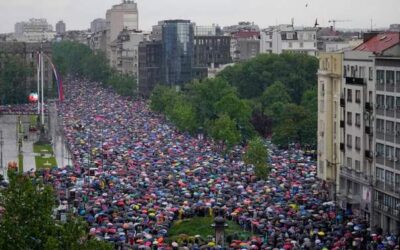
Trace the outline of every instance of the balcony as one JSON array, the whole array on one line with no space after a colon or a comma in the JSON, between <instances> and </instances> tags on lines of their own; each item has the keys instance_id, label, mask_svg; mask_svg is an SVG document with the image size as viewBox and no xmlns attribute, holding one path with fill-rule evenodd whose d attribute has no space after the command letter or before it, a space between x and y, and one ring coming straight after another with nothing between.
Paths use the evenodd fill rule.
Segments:
<instances>
[{"instance_id":1,"label":"balcony","mask_svg":"<svg viewBox=\"0 0 400 250\"><path fill-rule=\"evenodd\" d=\"M343 108L345 107L345 103L346 103L344 98L340 98L340 107L344 107Z\"/></svg>"},{"instance_id":2,"label":"balcony","mask_svg":"<svg viewBox=\"0 0 400 250\"><path fill-rule=\"evenodd\" d=\"M373 133L371 127L367 126L365 126L365 133L369 135L372 135Z\"/></svg>"},{"instance_id":3,"label":"balcony","mask_svg":"<svg viewBox=\"0 0 400 250\"><path fill-rule=\"evenodd\" d=\"M365 111L368 112L372 112L372 104L370 102L366 102L365 105Z\"/></svg>"},{"instance_id":4,"label":"balcony","mask_svg":"<svg viewBox=\"0 0 400 250\"><path fill-rule=\"evenodd\" d=\"M383 132L379 131L377 131L376 134L376 138L380 140L384 140L385 136L385 134Z\"/></svg>"},{"instance_id":5,"label":"balcony","mask_svg":"<svg viewBox=\"0 0 400 250\"><path fill-rule=\"evenodd\" d=\"M351 77L346 77L346 84L360 85L364 85L365 84L365 80L363 78Z\"/></svg>"},{"instance_id":6,"label":"balcony","mask_svg":"<svg viewBox=\"0 0 400 250\"><path fill-rule=\"evenodd\" d=\"M376 109L376 114L379 115L384 116L385 114L385 110L383 106L378 106Z\"/></svg>"},{"instance_id":7,"label":"balcony","mask_svg":"<svg viewBox=\"0 0 400 250\"><path fill-rule=\"evenodd\" d=\"M373 155L372 151L368 150L366 150L365 153L365 157L368 159L372 160L373 159Z\"/></svg>"}]
</instances>

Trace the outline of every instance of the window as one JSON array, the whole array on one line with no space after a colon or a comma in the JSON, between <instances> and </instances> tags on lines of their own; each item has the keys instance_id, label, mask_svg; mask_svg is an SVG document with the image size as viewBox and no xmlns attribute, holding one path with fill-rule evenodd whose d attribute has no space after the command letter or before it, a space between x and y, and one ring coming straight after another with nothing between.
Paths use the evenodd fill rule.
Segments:
<instances>
[{"instance_id":1,"label":"window","mask_svg":"<svg viewBox=\"0 0 400 250\"><path fill-rule=\"evenodd\" d=\"M386 109L389 110L394 110L394 97L392 96L386 96Z\"/></svg>"},{"instance_id":2,"label":"window","mask_svg":"<svg viewBox=\"0 0 400 250\"><path fill-rule=\"evenodd\" d=\"M360 171L361 170L361 166L360 161L356 160L355 161L355 167L356 171Z\"/></svg>"},{"instance_id":3,"label":"window","mask_svg":"<svg viewBox=\"0 0 400 250\"><path fill-rule=\"evenodd\" d=\"M292 42L289 42L288 45L289 48L292 48Z\"/></svg>"},{"instance_id":4,"label":"window","mask_svg":"<svg viewBox=\"0 0 400 250\"><path fill-rule=\"evenodd\" d=\"M287 33L286 36L288 40L292 40L293 38L293 33Z\"/></svg>"},{"instance_id":5,"label":"window","mask_svg":"<svg viewBox=\"0 0 400 250\"><path fill-rule=\"evenodd\" d=\"M393 172L387 171L385 171L385 181L387 185L393 186L394 183Z\"/></svg>"},{"instance_id":6,"label":"window","mask_svg":"<svg viewBox=\"0 0 400 250\"><path fill-rule=\"evenodd\" d=\"M352 91L353 90L349 89L347 91L347 100L348 102L352 102Z\"/></svg>"},{"instance_id":7,"label":"window","mask_svg":"<svg viewBox=\"0 0 400 250\"><path fill-rule=\"evenodd\" d=\"M361 114L357 113L355 115L355 125L358 127L362 126L361 125Z\"/></svg>"},{"instance_id":8,"label":"window","mask_svg":"<svg viewBox=\"0 0 400 250\"><path fill-rule=\"evenodd\" d=\"M369 80L373 80L373 68L371 67L369 67Z\"/></svg>"},{"instance_id":9,"label":"window","mask_svg":"<svg viewBox=\"0 0 400 250\"><path fill-rule=\"evenodd\" d=\"M394 83L394 71L386 71L386 84L388 84L393 85Z\"/></svg>"},{"instance_id":10,"label":"window","mask_svg":"<svg viewBox=\"0 0 400 250\"><path fill-rule=\"evenodd\" d=\"M390 146L386 146L385 155L385 157L389 160L393 160L394 156L394 148Z\"/></svg>"},{"instance_id":11,"label":"window","mask_svg":"<svg viewBox=\"0 0 400 250\"><path fill-rule=\"evenodd\" d=\"M396 136L400 136L400 123L396 123L396 130L395 128L396 132Z\"/></svg>"},{"instance_id":12,"label":"window","mask_svg":"<svg viewBox=\"0 0 400 250\"><path fill-rule=\"evenodd\" d=\"M324 96L325 90L323 82L321 85L321 96Z\"/></svg>"},{"instance_id":13,"label":"window","mask_svg":"<svg viewBox=\"0 0 400 250\"><path fill-rule=\"evenodd\" d=\"M360 103L361 101L361 91L360 90L356 90L355 93L356 97L355 95L356 100L355 98L356 103Z\"/></svg>"},{"instance_id":14,"label":"window","mask_svg":"<svg viewBox=\"0 0 400 250\"><path fill-rule=\"evenodd\" d=\"M377 70L377 84L384 84L384 71L382 70Z\"/></svg>"},{"instance_id":15,"label":"window","mask_svg":"<svg viewBox=\"0 0 400 250\"><path fill-rule=\"evenodd\" d=\"M352 168L352 158L348 157L347 158L347 166L348 168Z\"/></svg>"},{"instance_id":16,"label":"window","mask_svg":"<svg viewBox=\"0 0 400 250\"><path fill-rule=\"evenodd\" d=\"M380 168L376 168L376 177L378 181L380 181L384 182L384 170Z\"/></svg>"},{"instance_id":17,"label":"window","mask_svg":"<svg viewBox=\"0 0 400 250\"><path fill-rule=\"evenodd\" d=\"M376 146L376 152L378 157L380 157L384 156L384 145L379 143L377 143Z\"/></svg>"},{"instance_id":18,"label":"window","mask_svg":"<svg viewBox=\"0 0 400 250\"><path fill-rule=\"evenodd\" d=\"M347 145L350 149L352 146L352 135L348 134L347 135Z\"/></svg>"},{"instance_id":19,"label":"window","mask_svg":"<svg viewBox=\"0 0 400 250\"><path fill-rule=\"evenodd\" d=\"M386 130L387 134L392 135L394 135L394 129L395 123L391 121L386 121Z\"/></svg>"},{"instance_id":20,"label":"window","mask_svg":"<svg viewBox=\"0 0 400 250\"><path fill-rule=\"evenodd\" d=\"M400 71L397 71L396 74L396 83L399 87L400 85Z\"/></svg>"},{"instance_id":21,"label":"window","mask_svg":"<svg viewBox=\"0 0 400 250\"><path fill-rule=\"evenodd\" d=\"M385 128L384 124L384 120L380 119L377 119L376 124L376 128L378 132L384 132Z\"/></svg>"},{"instance_id":22,"label":"window","mask_svg":"<svg viewBox=\"0 0 400 250\"><path fill-rule=\"evenodd\" d=\"M347 77L347 67L345 66L343 66L343 76L344 78Z\"/></svg>"},{"instance_id":23,"label":"window","mask_svg":"<svg viewBox=\"0 0 400 250\"><path fill-rule=\"evenodd\" d=\"M384 95L377 95L376 98L377 105L377 109L384 109L385 106L384 99L385 98Z\"/></svg>"},{"instance_id":24,"label":"window","mask_svg":"<svg viewBox=\"0 0 400 250\"><path fill-rule=\"evenodd\" d=\"M347 123L348 125L352 125L352 113L351 112L347 112Z\"/></svg>"},{"instance_id":25,"label":"window","mask_svg":"<svg viewBox=\"0 0 400 250\"><path fill-rule=\"evenodd\" d=\"M365 67L359 67L359 78L365 78Z\"/></svg>"},{"instance_id":26,"label":"window","mask_svg":"<svg viewBox=\"0 0 400 250\"><path fill-rule=\"evenodd\" d=\"M356 150L360 150L361 148L361 138L359 137L355 137L355 148Z\"/></svg>"},{"instance_id":27,"label":"window","mask_svg":"<svg viewBox=\"0 0 400 250\"><path fill-rule=\"evenodd\" d=\"M303 42L300 42L300 46L299 44L300 48L301 48L305 47L304 46Z\"/></svg>"},{"instance_id":28,"label":"window","mask_svg":"<svg viewBox=\"0 0 400 250\"><path fill-rule=\"evenodd\" d=\"M396 190L400 190L400 174L396 174L395 177L395 184Z\"/></svg>"}]
</instances>

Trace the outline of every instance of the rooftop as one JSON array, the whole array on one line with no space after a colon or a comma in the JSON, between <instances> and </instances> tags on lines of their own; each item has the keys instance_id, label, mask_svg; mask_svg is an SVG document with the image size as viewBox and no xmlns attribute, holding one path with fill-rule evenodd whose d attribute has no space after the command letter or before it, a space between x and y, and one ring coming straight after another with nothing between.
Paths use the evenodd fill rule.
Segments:
<instances>
[{"instance_id":1,"label":"rooftop","mask_svg":"<svg viewBox=\"0 0 400 250\"><path fill-rule=\"evenodd\" d=\"M400 43L400 33L398 32L389 32L385 33L382 33L375 36L360 45L353 50L360 51L365 51L372 52L376 54L379 54L392 47Z\"/></svg>"}]
</instances>

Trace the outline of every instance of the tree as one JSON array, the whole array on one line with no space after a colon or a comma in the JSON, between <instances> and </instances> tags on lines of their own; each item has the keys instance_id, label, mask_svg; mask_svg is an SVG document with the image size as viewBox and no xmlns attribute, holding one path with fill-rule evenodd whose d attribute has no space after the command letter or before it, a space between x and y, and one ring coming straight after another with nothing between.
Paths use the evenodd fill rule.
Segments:
<instances>
[{"instance_id":1,"label":"tree","mask_svg":"<svg viewBox=\"0 0 400 250\"><path fill-rule=\"evenodd\" d=\"M36 250L45 249L85 249L89 250L100 249L113 249L109 244L102 242L99 248L90 248L92 240L85 240L88 228L82 220L70 217L67 223L63 224L53 219L52 214L55 203L55 197L51 187L45 185L37 179L9 172L9 177L10 183L8 187L0 191L0 205L5 210L0 220L0 249L32 249Z\"/></svg>"},{"instance_id":2,"label":"tree","mask_svg":"<svg viewBox=\"0 0 400 250\"><path fill-rule=\"evenodd\" d=\"M111 87L119 94L125 96L136 96L137 92L137 81L135 77L126 74L112 73L108 80L105 83Z\"/></svg>"},{"instance_id":3,"label":"tree","mask_svg":"<svg viewBox=\"0 0 400 250\"><path fill-rule=\"evenodd\" d=\"M86 77L93 81L101 82L105 83L108 79L109 78L111 73L110 70L105 54L101 52L97 52L97 54L92 53L83 59L83 72Z\"/></svg>"},{"instance_id":4,"label":"tree","mask_svg":"<svg viewBox=\"0 0 400 250\"><path fill-rule=\"evenodd\" d=\"M14 104L27 103L28 94L32 91L36 91L36 84L33 84L29 81L27 81L28 76L33 75L33 68L27 65L23 58L11 56L6 58L6 63L4 64L4 68L0 70L0 105L9 104Z\"/></svg>"},{"instance_id":5,"label":"tree","mask_svg":"<svg viewBox=\"0 0 400 250\"><path fill-rule=\"evenodd\" d=\"M224 114L215 120L205 123L207 124L206 129L207 127L208 132L215 140L223 142L223 143L229 147L231 147L237 144L241 141L241 135L236 125L236 122L233 120L228 116Z\"/></svg>"},{"instance_id":6,"label":"tree","mask_svg":"<svg viewBox=\"0 0 400 250\"><path fill-rule=\"evenodd\" d=\"M273 104L278 102L285 103L289 103L291 102L291 98L288 93L285 86L282 82L278 81L276 81L276 82L267 88L263 93L261 97L261 101L265 108Z\"/></svg>"},{"instance_id":7,"label":"tree","mask_svg":"<svg viewBox=\"0 0 400 250\"><path fill-rule=\"evenodd\" d=\"M167 110L172 110L178 98L179 94L178 92L173 89L166 86L161 85L157 85L152 92L152 93L150 97L150 107L153 111L162 113L166 114Z\"/></svg>"},{"instance_id":8,"label":"tree","mask_svg":"<svg viewBox=\"0 0 400 250\"><path fill-rule=\"evenodd\" d=\"M255 168L255 173L257 177L261 179L265 179L268 177L269 169L267 162L268 154L267 148L266 147L263 142L263 141L260 137L256 137L249 141L249 142L247 146L245 154L243 156L243 161L248 165L253 165Z\"/></svg>"},{"instance_id":9,"label":"tree","mask_svg":"<svg viewBox=\"0 0 400 250\"><path fill-rule=\"evenodd\" d=\"M190 103L189 103L181 98L180 99L180 100L175 103L171 111L170 112L169 117L174 123L178 128L179 130L183 131L187 131L191 133L193 133L197 131L199 127L199 125L196 119L196 115L193 108Z\"/></svg>"}]
</instances>

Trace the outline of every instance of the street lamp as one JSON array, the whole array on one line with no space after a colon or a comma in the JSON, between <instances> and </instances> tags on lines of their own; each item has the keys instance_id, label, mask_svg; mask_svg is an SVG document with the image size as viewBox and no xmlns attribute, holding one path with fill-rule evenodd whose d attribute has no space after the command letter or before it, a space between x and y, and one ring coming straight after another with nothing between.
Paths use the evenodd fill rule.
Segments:
<instances>
[{"instance_id":1,"label":"street lamp","mask_svg":"<svg viewBox=\"0 0 400 250\"><path fill-rule=\"evenodd\" d=\"M3 178L5 178L5 173L3 163L3 147L4 143L3 138L3 132L4 131L0 130L0 168L3 172Z\"/></svg>"}]
</instances>

